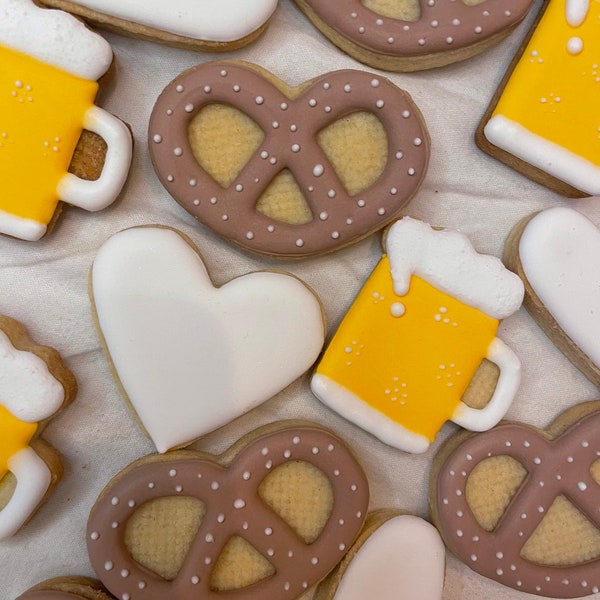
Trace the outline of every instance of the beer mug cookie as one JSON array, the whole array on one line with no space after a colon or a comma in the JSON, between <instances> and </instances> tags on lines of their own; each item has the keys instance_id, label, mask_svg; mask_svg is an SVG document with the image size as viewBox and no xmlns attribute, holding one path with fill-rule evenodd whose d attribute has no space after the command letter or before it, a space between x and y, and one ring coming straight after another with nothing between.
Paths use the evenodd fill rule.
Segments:
<instances>
[{"instance_id":1,"label":"beer mug cookie","mask_svg":"<svg viewBox=\"0 0 600 600\"><path fill-rule=\"evenodd\" d=\"M566 207L554 207L528 217L518 224L510 235L505 248L505 259L507 266L520 276L525 285L524 306L544 331L569 360L587 376L595 385L600 386L600 315L597 308L600 304L600 276L595 259L600 253L600 231L585 215Z\"/></svg>"},{"instance_id":2,"label":"beer mug cookie","mask_svg":"<svg viewBox=\"0 0 600 600\"><path fill-rule=\"evenodd\" d=\"M168 2L161 0L41 0L41 4L62 9L98 25L140 38L176 46L206 51L223 51L237 49L255 40L266 28L277 6L277 0L172 0Z\"/></svg>"},{"instance_id":3,"label":"beer mug cookie","mask_svg":"<svg viewBox=\"0 0 600 600\"><path fill-rule=\"evenodd\" d=\"M294 0L298 6L318 29L332 42L355 59L373 67L393 71L416 71L442 66L466 59L485 50L505 38L527 14L533 4L533 0L427 0L336 0Z\"/></svg>"},{"instance_id":4,"label":"beer mug cookie","mask_svg":"<svg viewBox=\"0 0 600 600\"><path fill-rule=\"evenodd\" d=\"M309 423L285 422L265 426L247 435L221 456L182 450L142 458L117 475L104 489L91 511L87 529L87 544L91 564L104 585L119 599L139 600L164 599L177 600L230 598L276 600L302 597L340 562L358 535L364 523L369 500L368 482L362 469L343 441L327 430Z\"/></svg>"},{"instance_id":5,"label":"beer mug cookie","mask_svg":"<svg viewBox=\"0 0 600 600\"><path fill-rule=\"evenodd\" d=\"M412 600L442 600L445 574L445 546L436 528L426 521L416 516L389 509L374 512L369 515L359 537L340 564L319 586L314 600L363 600L370 597L380 600L395 600L408 597Z\"/></svg>"},{"instance_id":6,"label":"beer mug cookie","mask_svg":"<svg viewBox=\"0 0 600 600\"><path fill-rule=\"evenodd\" d=\"M558 417L546 430L540 430L522 423L504 422L487 432L476 434L463 432L448 439L436 456L431 475L430 505L433 519L450 551L475 572L521 592L556 598L575 598L600 593L600 461L600 401L577 405Z\"/></svg>"},{"instance_id":7,"label":"beer mug cookie","mask_svg":"<svg viewBox=\"0 0 600 600\"><path fill-rule=\"evenodd\" d=\"M99 79L107 72L113 61L112 49L104 39L87 29L80 21L64 12L39 8L30 0L4 0L0 6L0 128L0 173L3 189L0 201L0 233L31 241L39 240L51 227L60 209L59 202L64 202L92 211L103 209L116 199L126 179L131 159L132 142L129 130L121 121L94 104ZM106 143L106 151L100 145L94 152L103 163L102 170L97 179L91 179L86 165L78 163L74 153L83 130L97 134Z\"/></svg>"},{"instance_id":8,"label":"beer mug cookie","mask_svg":"<svg viewBox=\"0 0 600 600\"><path fill-rule=\"evenodd\" d=\"M417 192L425 176L429 158L429 137L419 110L408 95L385 78L361 71L345 70L327 73L293 89L257 65L230 61L204 63L183 73L168 85L157 100L150 119L149 140L152 162L162 183L177 202L197 220L236 245L253 252L279 258L301 258L329 252L361 240L392 221Z\"/></svg>"},{"instance_id":9,"label":"beer mug cookie","mask_svg":"<svg viewBox=\"0 0 600 600\"><path fill-rule=\"evenodd\" d=\"M385 253L344 318L312 377L312 390L323 403L386 443L404 451L418 453L426 451L445 421L450 420L465 428L480 431L494 426L506 413L520 384L520 362L512 350L497 337L498 322L519 309L523 296L523 284L515 274L507 270L497 258L477 253L464 235L450 230L437 230L420 221L406 217L392 224L385 234ZM483 409L469 406L461 399L485 358L499 367L499 376L495 384L471 390L480 399L489 400Z\"/></svg>"},{"instance_id":10,"label":"beer mug cookie","mask_svg":"<svg viewBox=\"0 0 600 600\"><path fill-rule=\"evenodd\" d=\"M21 324L5 316L0 317L0 540L15 534L45 499L62 474L62 467L57 452L39 438L45 424L75 398L76 382L72 374L64 365L55 349L35 344Z\"/></svg>"},{"instance_id":11,"label":"beer mug cookie","mask_svg":"<svg viewBox=\"0 0 600 600\"><path fill-rule=\"evenodd\" d=\"M477 131L476 140L481 149L530 178L568 197L576 197L600 195L600 120L597 115L600 102L600 0L548 0L528 39L522 46L492 101Z\"/></svg>"}]
</instances>

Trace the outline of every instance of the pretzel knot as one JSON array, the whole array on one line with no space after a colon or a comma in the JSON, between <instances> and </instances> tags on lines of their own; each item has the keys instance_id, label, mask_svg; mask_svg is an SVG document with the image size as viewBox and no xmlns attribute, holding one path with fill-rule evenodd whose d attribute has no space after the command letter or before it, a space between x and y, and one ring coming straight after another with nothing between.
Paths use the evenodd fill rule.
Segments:
<instances>
[{"instance_id":1,"label":"pretzel knot","mask_svg":"<svg viewBox=\"0 0 600 600\"><path fill-rule=\"evenodd\" d=\"M489 432L471 437L455 449L445 461L439 473L435 500L438 513L440 530L450 550L475 571L510 587L530 593L553 597L570 598L596 593L600 590L600 576L599 559L566 566L556 566L537 564L521 556L523 548L545 516L555 499L562 495L581 511L596 528L600 529L600 490L590 471L591 466L600 456L600 412L596 411L582 419L557 438L549 440L527 427L514 424L502 424ZM504 455L517 460L528 473L493 532L487 531L477 521L467 501L466 488L469 477L478 464L489 457Z\"/></svg>"},{"instance_id":2,"label":"pretzel knot","mask_svg":"<svg viewBox=\"0 0 600 600\"><path fill-rule=\"evenodd\" d=\"M533 0L488 0L480 4L469 6L461 0L420 0L420 18L414 22L384 16L369 9L359 0L339 0L334 3L327 0L296 0L303 3L330 27L358 46L386 55L399 56L417 56L456 51L481 44L500 35L520 22L526 15L533 4Z\"/></svg>"},{"instance_id":3,"label":"pretzel knot","mask_svg":"<svg viewBox=\"0 0 600 600\"><path fill-rule=\"evenodd\" d=\"M302 426L262 435L245 447L227 468L201 457L164 459L135 466L106 489L92 510L88 526L88 547L91 563L99 577L111 593L123 600L187 600L191 598L214 599L223 597L247 600L296 598L321 579L340 561L362 527L368 505L368 485L363 471L340 440L328 432L315 427ZM154 499L174 496L188 496L202 500L207 511L176 579L166 580L134 561L124 542L127 521L140 505ZM316 540L308 544L258 496L260 484L271 471L290 461L304 461L318 468L330 482L333 494L333 507L326 523ZM211 574L221 552L233 535L242 538L274 566L274 575L246 587L222 592L211 588Z\"/></svg>"},{"instance_id":4,"label":"pretzel knot","mask_svg":"<svg viewBox=\"0 0 600 600\"><path fill-rule=\"evenodd\" d=\"M394 219L418 189L425 175L429 156L429 140L418 109L408 95L384 78L363 72L348 70L329 73L314 80L294 99L289 98L253 68L238 63L214 62L201 65L182 74L165 89L157 101L150 120L150 154L160 180L174 198L201 223L246 249L275 256L290 257L309 256L349 244L381 228ZM228 187L224 189L198 164L188 141L188 128L193 119L204 106L215 103L233 106L251 118L263 130L264 138L260 146ZM388 136L388 153L384 170L373 184L354 197L348 193L326 154L317 141L317 134L328 125L354 112L369 112L380 120ZM291 172L305 199L312 216L308 223L292 224L273 219L255 210L257 203L270 184L285 168Z\"/></svg>"},{"instance_id":5,"label":"pretzel knot","mask_svg":"<svg viewBox=\"0 0 600 600\"><path fill-rule=\"evenodd\" d=\"M56 590L44 590L41 589L37 590L31 590L26 592L17 598L17 600L86 600L85 597L78 594Z\"/></svg>"}]
</instances>

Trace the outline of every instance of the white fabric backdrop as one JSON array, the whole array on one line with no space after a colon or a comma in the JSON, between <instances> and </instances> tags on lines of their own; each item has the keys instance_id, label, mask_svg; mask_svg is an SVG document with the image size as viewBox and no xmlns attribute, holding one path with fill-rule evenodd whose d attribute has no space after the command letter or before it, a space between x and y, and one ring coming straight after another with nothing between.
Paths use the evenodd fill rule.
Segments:
<instances>
[{"instance_id":1,"label":"white fabric backdrop","mask_svg":"<svg viewBox=\"0 0 600 600\"><path fill-rule=\"evenodd\" d=\"M96 251L112 233L138 224L166 224L183 230L199 246L216 285L254 270L274 268L291 271L312 286L322 298L331 335L380 255L380 235L375 235L350 248L319 258L287 263L256 258L233 247L200 226L172 200L154 175L147 151L146 130L153 103L164 86L181 71L201 62L220 57L253 61L294 85L330 70L365 67L343 54L311 26L290 0L282 0L266 34L250 47L222 56L190 52L108 34L116 56L117 76L101 97L103 106L131 124L136 141L131 176L118 203L95 215L67 207L52 234L37 244L4 238L0 240L0 311L25 323L37 341L57 347L77 377L80 389L75 403L49 425L44 436L62 455L66 471L63 481L34 519L9 541L0 543L0 599L11 600L40 580L63 575L93 575L85 550L84 533L89 509L109 479L133 460L154 450L152 445L139 429L120 396L102 352L91 314L87 291L88 272ZM531 22L531 16L511 37L487 53L463 63L430 72L387 76L410 93L425 115L432 141L431 165L423 187L406 212L436 225L459 229L468 235L479 251L501 256L506 236L516 221L534 211L561 203L580 208L600 224L598 200L567 201L519 175L479 151L473 141L473 131L505 69ZM394 507L427 517L427 474L437 446L457 428L446 424L433 447L425 455L413 456L394 450L327 410L311 395L306 375L272 400L194 445L204 450L220 452L246 432L264 423L284 418L305 418L327 425L351 442L368 474L372 492L371 508ZM516 351L523 363L523 383L508 417L543 427L568 406L598 397L596 389L553 346L523 308L501 325L500 335ZM517 599L523 595L481 577L448 554L445 600L465 600L490 597L500 600Z\"/></svg>"}]
</instances>

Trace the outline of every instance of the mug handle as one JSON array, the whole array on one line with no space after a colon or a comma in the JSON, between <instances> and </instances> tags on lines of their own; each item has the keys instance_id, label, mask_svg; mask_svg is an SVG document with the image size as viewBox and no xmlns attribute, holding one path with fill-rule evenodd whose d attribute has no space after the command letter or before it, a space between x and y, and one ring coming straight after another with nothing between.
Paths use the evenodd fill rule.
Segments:
<instances>
[{"instance_id":1,"label":"mug handle","mask_svg":"<svg viewBox=\"0 0 600 600\"><path fill-rule=\"evenodd\" d=\"M486 406L480 410L470 407L463 402L459 403L451 419L455 423L463 428L475 431L485 431L496 425L504 416L513 400L519 386L521 377L521 363L516 355L503 341L496 337L489 345L486 358L497 365L501 369L494 393Z\"/></svg>"},{"instance_id":2,"label":"mug handle","mask_svg":"<svg viewBox=\"0 0 600 600\"><path fill-rule=\"evenodd\" d=\"M57 192L60 200L89 211L97 211L105 208L115 200L126 180L131 162L132 150L132 138L129 130L123 122L108 112L96 106L92 106L87 111L84 117L84 129L96 133L102 137L108 146L101 175L97 180L84 180L71 173L65 174L59 182Z\"/></svg>"},{"instance_id":3,"label":"mug handle","mask_svg":"<svg viewBox=\"0 0 600 600\"><path fill-rule=\"evenodd\" d=\"M16 487L9 501L0 512L0 540L12 536L29 518L43 499L49 489L52 479L52 473L43 459L30 447L26 447L10 457L8 464L10 472L14 475L17 481Z\"/></svg>"}]
</instances>

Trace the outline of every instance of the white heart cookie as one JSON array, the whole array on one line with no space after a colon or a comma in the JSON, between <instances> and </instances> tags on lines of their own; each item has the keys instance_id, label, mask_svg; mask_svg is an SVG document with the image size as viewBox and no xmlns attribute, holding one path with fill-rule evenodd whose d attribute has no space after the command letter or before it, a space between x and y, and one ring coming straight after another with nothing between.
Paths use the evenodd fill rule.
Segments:
<instances>
[{"instance_id":1,"label":"white heart cookie","mask_svg":"<svg viewBox=\"0 0 600 600\"><path fill-rule=\"evenodd\" d=\"M445 547L436 529L430 523L416 516L396 513L390 518L389 510L369 516L363 537L354 545L359 547L355 554L352 548L349 553L350 561L341 574L341 579L333 596L321 593L316 596L318 600L331 597L335 600L365 600L365 598L374 598L378 600L396 600L403 597L412 600L441 600L445 573ZM375 522L375 531L369 531L370 523Z\"/></svg>"},{"instance_id":2,"label":"white heart cookie","mask_svg":"<svg viewBox=\"0 0 600 600\"><path fill-rule=\"evenodd\" d=\"M320 302L308 287L294 276L272 272L258 272L236 278L219 288L215 288L198 253L177 231L159 227L141 227L123 231L110 238L98 252L92 269L91 292L99 327L119 381L139 419L160 452L188 444L202 435L221 426L275 395L305 372L315 361L324 343L325 327Z\"/></svg>"},{"instance_id":3,"label":"white heart cookie","mask_svg":"<svg viewBox=\"0 0 600 600\"><path fill-rule=\"evenodd\" d=\"M186 38L211 42L231 42L245 38L261 28L272 15L277 6L277 0L97 0L68 0L66 8L62 3L62 8L74 13L89 17L89 11L101 16L120 19L133 25L140 25ZM56 6L60 3L56 0L42 0L45 5Z\"/></svg>"},{"instance_id":4,"label":"white heart cookie","mask_svg":"<svg viewBox=\"0 0 600 600\"><path fill-rule=\"evenodd\" d=\"M555 207L536 214L516 230L520 236L518 243L518 262L512 259L515 269L526 282L526 307L562 351L594 382L600 382L600 270L597 265L600 254L600 230L582 214L572 209L564 207ZM509 256L515 252L507 246Z\"/></svg>"}]
</instances>

